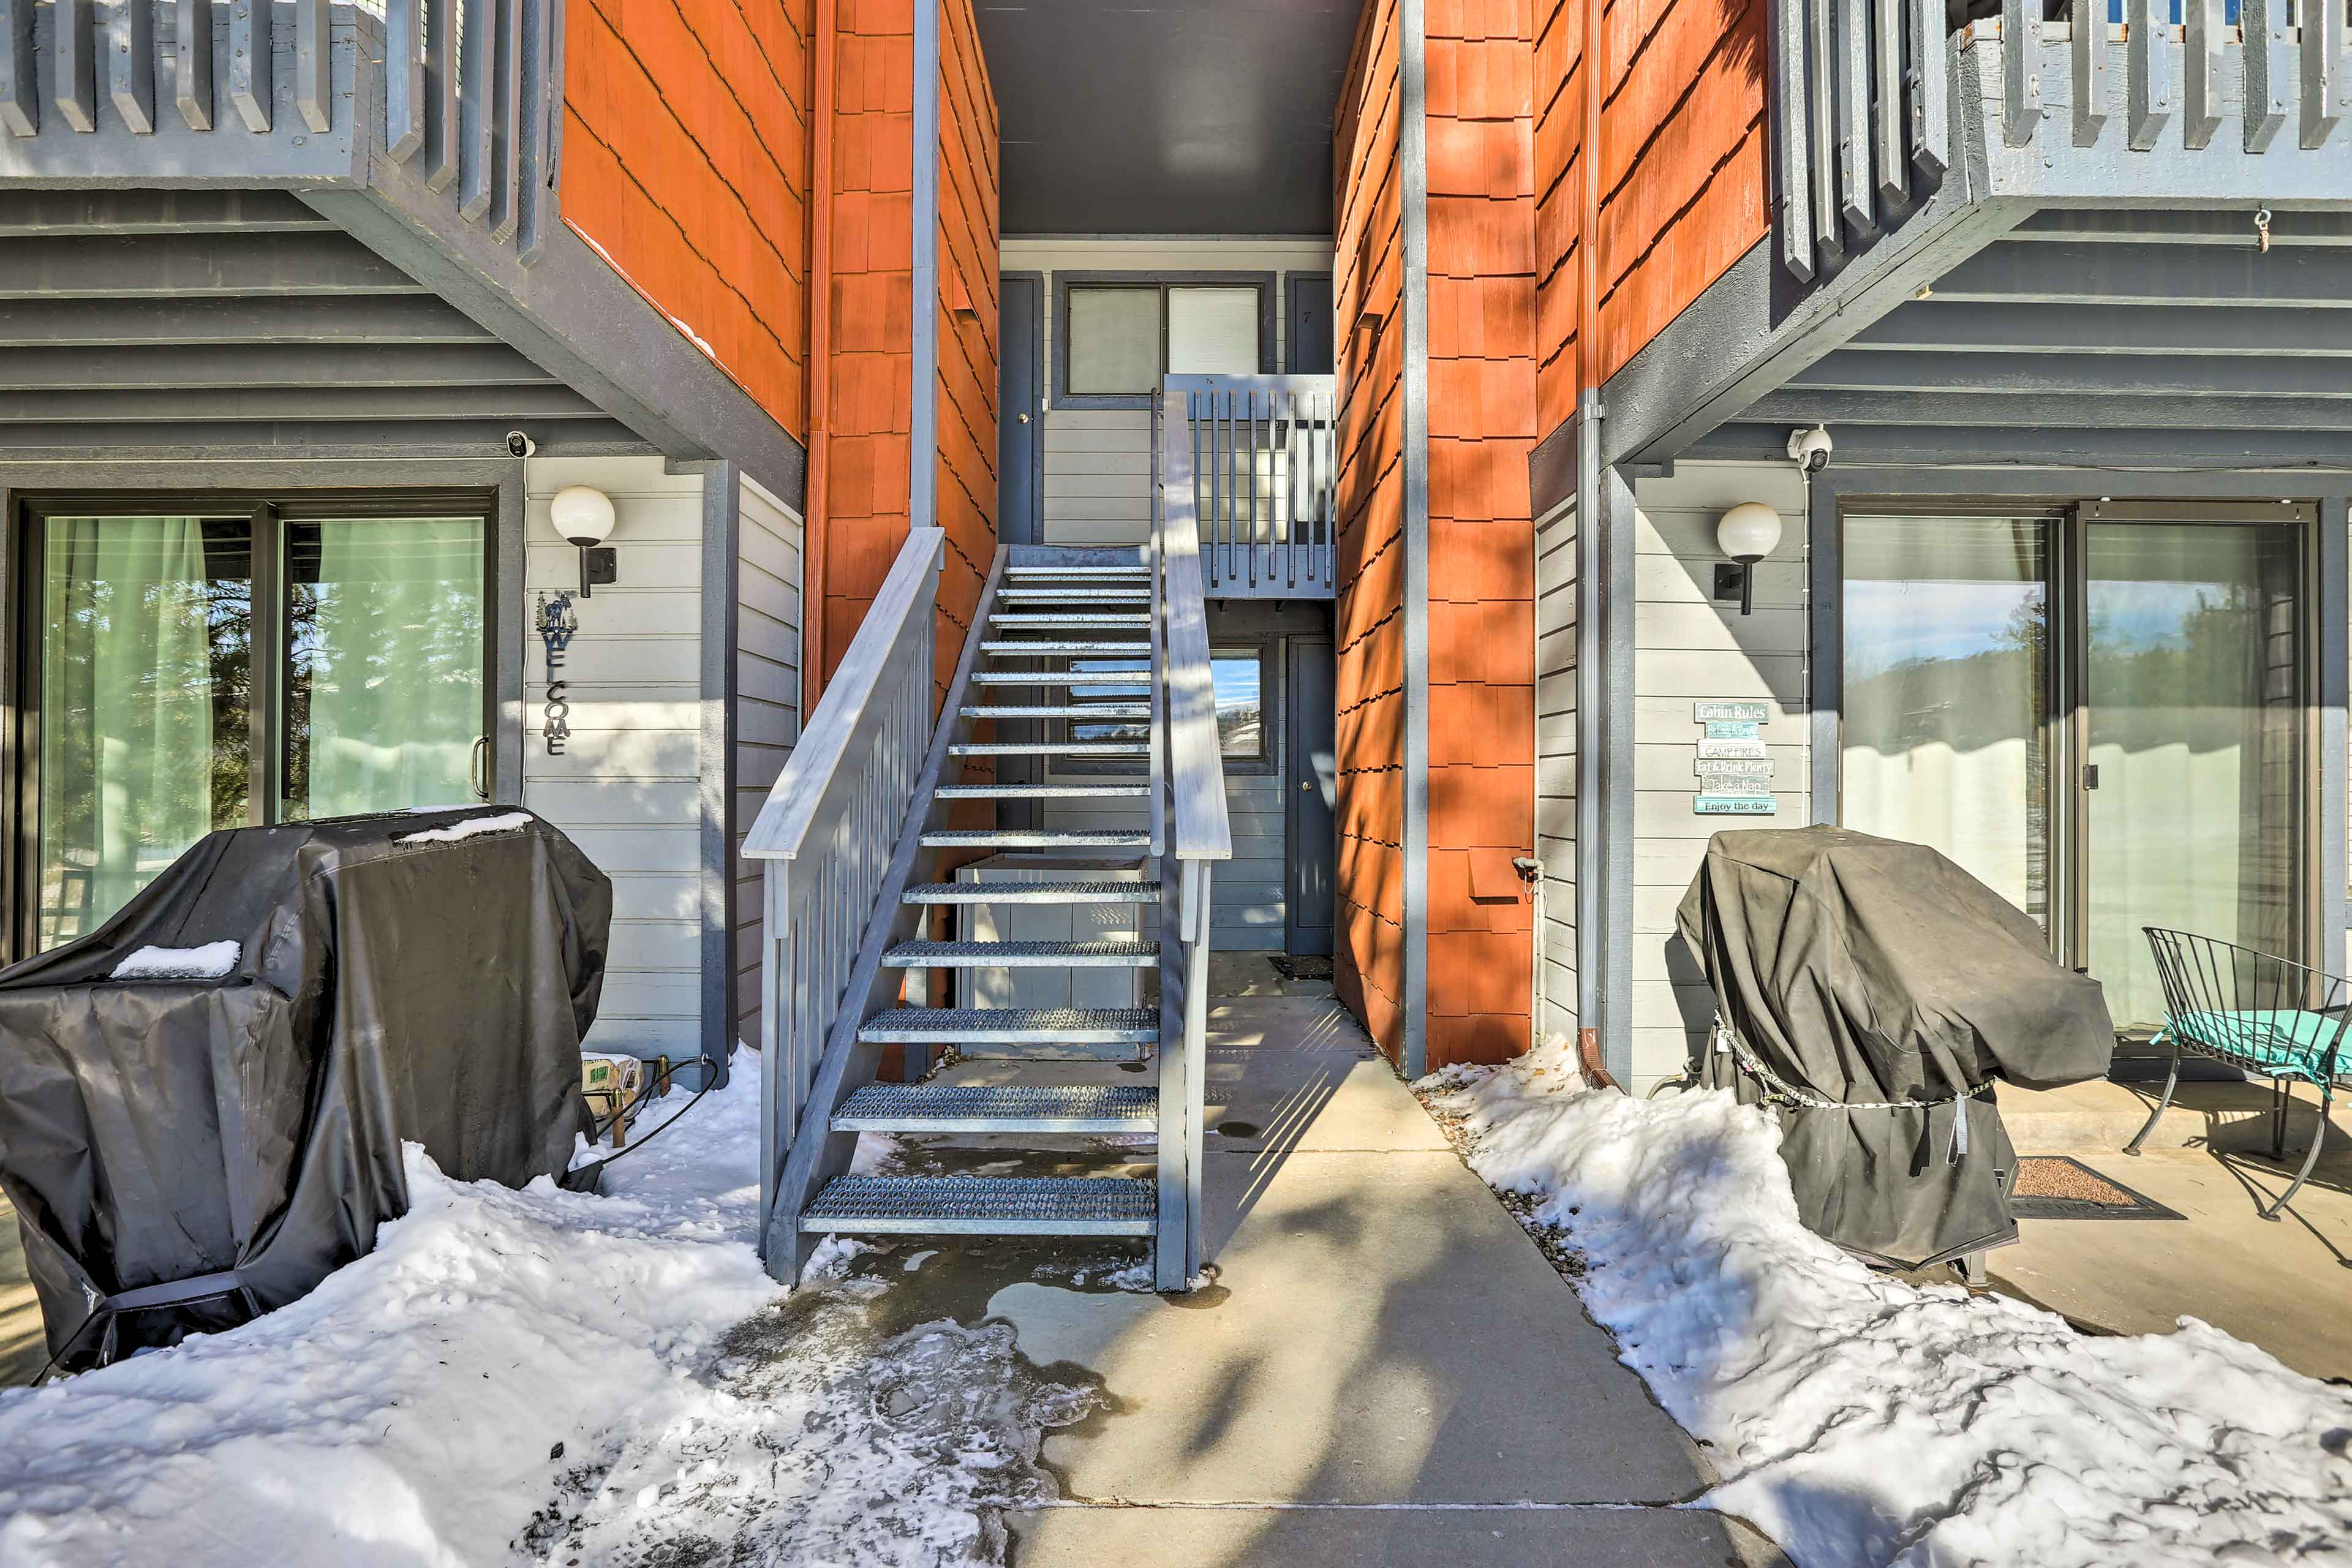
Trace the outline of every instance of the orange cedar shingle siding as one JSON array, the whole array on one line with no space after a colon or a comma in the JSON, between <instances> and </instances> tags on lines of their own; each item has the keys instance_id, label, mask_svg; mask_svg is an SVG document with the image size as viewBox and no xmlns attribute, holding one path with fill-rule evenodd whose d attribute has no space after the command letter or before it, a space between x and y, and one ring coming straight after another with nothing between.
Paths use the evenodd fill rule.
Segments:
<instances>
[{"instance_id":1,"label":"orange cedar shingle siding","mask_svg":"<svg viewBox=\"0 0 2352 1568\"><path fill-rule=\"evenodd\" d=\"M1426 15L1430 360L1430 726L1427 1062L1433 1069L1460 1061L1501 1061L1528 1046L1532 909L1508 863L1533 846L1534 572L1528 458L1537 437L1537 270L1532 21L1529 0L1429 0Z\"/></svg>"},{"instance_id":2,"label":"orange cedar shingle siding","mask_svg":"<svg viewBox=\"0 0 2352 1568\"><path fill-rule=\"evenodd\" d=\"M562 206L565 219L797 438L806 438L808 101L810 1L580 0L567 11Z\"/></svg>"},{"instance_id":3,"label":"orange cedar shingle siding","mask_svg":"<svg viewBox=\"0 0 2352 1568\"><path fill-rule=\"evenodd\" d=\"M1594 372L1604 380L1651 342L1663 327L1767 233L1763 0L1613 0L1604 12L1606 74L1601 123L1599 310ZM1538 0L1536 68L1541 337L1540 421L1547 433L1572 415L1576 397L1577 234L1581 171L1577 163L1582 115L1581 0Z\"/></svg>"},{"instance_id":4,"label":"orange cedar shingle siding","mask_svg":"<svg viewBox=\"0 0 2352 1568\"><path fill-rule=\"evenodd\" d=\"M909 528L914 308L912 263L914 32L910 0L837 0L834 84L828 380L830 405L824 591L825 679L836 671Z\"/></svg>"},{"instance_id":5,"label":"orange cedar shingle siding","mask_svg":"<svg viewBox=\"0 0 2352 1568\"><path fill-rule=\"evenodd\" d=\"M1402 273L1398 65L1399 19L1396 0L1371 0L1362 16L1335 128L1335 342L1342 400L1336 545L1338 921L1334 974L1340 995L1392 1059L1402 1054L1403 981L1402 327L1399 315ZM1379 317L1379 331L1357 326L1368 313Z\"/></svg>"}]
</instances>

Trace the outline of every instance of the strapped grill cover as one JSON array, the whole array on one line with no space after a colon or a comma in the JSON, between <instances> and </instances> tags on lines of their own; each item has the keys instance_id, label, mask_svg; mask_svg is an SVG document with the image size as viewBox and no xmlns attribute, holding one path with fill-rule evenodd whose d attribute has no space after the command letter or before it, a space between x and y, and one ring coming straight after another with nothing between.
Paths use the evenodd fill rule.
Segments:
<instances>
[{"instance_id":1,"label":"strapped grill cover","mask_svg":"<svg viewBox=\"0 0 2352 1568\"><path fill-rule=\"evenodd\" d=\"M541 1175L565 1178L576 1135L591 1127L580 1086L580 1041L594 1017L605 967L611 884L560 831L509 806L477 806L215 832L198 842L94 934L0 972L0 1184L16 1206L52 1352L68 1369L236 1323L292 1300L373 1247L377 1226L407 1209L401 1143L417 1142L450 1176L521 1185ZM222 980L110 980L117 962L143 946L187 948L225 939L241 944L237 966ZM498 813L522 825L438 842L399 843L420 831Z\"/></svg>"},{"instance_id":2,"label":"strapped grill cover","mask_svg":"<svg viewBox=\"0 0 2352 1568\"><path fill-rule=\"evenodd\" d=\"M1800 1213L1808 1226L1844 1247L1906 1268L2014 1240L2007 1197L2016 1159L1994 1103L1993 1079L2047 1089L2105 1076L2115 1037L2099 983L2057 965L2037 924L1934 849L1834 827L1719 832L1678 911L1677 929L1703 962L1722 1020L1762 1068L1795 1093L1773 1091L1733 1055L1708 1050L1703 1079L1774 1103ZM1806 1098L1838 1102L1829 1110L1788 1103Z\"/></svg>"}]
</instances>

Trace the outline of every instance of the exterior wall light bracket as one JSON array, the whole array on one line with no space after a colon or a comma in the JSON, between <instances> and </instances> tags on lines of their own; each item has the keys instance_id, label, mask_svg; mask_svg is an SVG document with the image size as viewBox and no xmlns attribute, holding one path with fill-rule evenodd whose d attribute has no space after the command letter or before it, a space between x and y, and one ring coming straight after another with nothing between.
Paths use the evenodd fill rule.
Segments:
<instances>
[{"instance_id":1,"label":"exterior wall light bracket","mask_svg":"<svg viewBox=\"0 0 2352 1568\"><path fill-rule=\"evenodd\" d=\"M1779 546L1782 534L1782 523L1778 512L1767 503L1749 501L1733 507L1719 518L1717 527L1718 546L1731 561L1717 564L1713 596L1718 600L1738 599L1742 616L1752 611L1753 571L1755 565Z\"/></svg>"}]
</instances>

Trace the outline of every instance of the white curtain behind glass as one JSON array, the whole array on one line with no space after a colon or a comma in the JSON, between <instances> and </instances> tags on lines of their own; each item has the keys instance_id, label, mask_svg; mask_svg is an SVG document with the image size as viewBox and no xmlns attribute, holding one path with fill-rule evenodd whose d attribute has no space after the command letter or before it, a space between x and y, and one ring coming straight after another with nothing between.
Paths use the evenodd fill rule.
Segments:
<instances>
[{"instance_id":1,"label":"white curtain behind glass","mask_svg":"<svg viewBox=\"0 0 2352 1568\"><path fill-rule=\"evenodd\" d=\"M1148 395L1159 385L1160 343L1160 293L1157 289L1088 287L1069 289L1066 324L1068 393L1084 395Z\"/></svg>"},{"instance_id":2,"label":"white curtain behind glass","mask_svg":"<svg viewBox=\"0 0 2352 1568\"><path fill-rule=\"evenodd\" d=\"M1171 374L1255 375L1260 365L1260 293L1255 287L1171 287L1169 297L1168 369Z\"/></svg>"},{"instance_id":3,"label":"white curtain behind glass","mask_svg":"<svg viewBox=\"0 0 2352 1568\"><path fill-rule=\"evenodd\" d=\"M1878 836L1929 845L2048 927L2048 773L2043 722L2047 672L2046 524L2037 520L1964 518L1850 518L1844 524L1845 596L1841 811L1843 825Z\"/></svg>"},{"instance_id":4,"label":"white curtain behind glass","mask_svg":"<svg viewBox=\"0 0 2352 1568\"><path fill-rule=\"evenodd\" d=\"M469 764L483 722L482 524L474 520L328 521L319 523L320 565L313 623L296 656L308 667L310 748L308 816L320 817L472 800Z\"/></svg>"},{"instance_id":5,"label":"white curtain behind glass","mask_svg":"<svg viewBox=\"0 0 2352 1568\"><path fill-rule=\"evenodd\" d=\"M188 518L51 519L46 525L40 824L44 942L86 934L212 827L213 679L202 527Z\"/></svg>"}]
</instances>

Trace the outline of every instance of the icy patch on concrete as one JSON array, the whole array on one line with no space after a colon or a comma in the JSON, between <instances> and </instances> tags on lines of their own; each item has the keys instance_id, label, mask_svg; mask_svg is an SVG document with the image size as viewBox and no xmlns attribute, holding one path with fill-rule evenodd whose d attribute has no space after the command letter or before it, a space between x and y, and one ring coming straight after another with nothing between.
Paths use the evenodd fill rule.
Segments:
<instances>
[{"instance_id":1,"label":"icy patch on concrete","mask_svg":"<svg viewBox=\"0 0 2352 1568\"><path fill-rule=\"evenodd\" d=\"M1919 1289L1872 1271L1800 1223L1770 1117L1723 1092L1693 1092L1654 1103L1587 1089L1567 1040L1556 1040L1500 1068L1451 1068L1415 1086L1440 1116L1458 1122L1473 1168L1495 1188L1535 1198L1534 1223L1565 1227L1586 1265L1577 1289L1667 1410L1712 1447L1727 1479L1699 1504L1743 1516L1765 1530L1804 1568L2123 1565L2345 1561L2352 1544L2352 1395L2294 1373L2262 1351L2189 1317L2168 1336L2086 1337L2050 1312L1957 1287Z\"/></svg>"}]
</instances>

